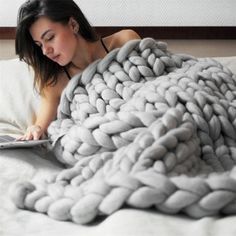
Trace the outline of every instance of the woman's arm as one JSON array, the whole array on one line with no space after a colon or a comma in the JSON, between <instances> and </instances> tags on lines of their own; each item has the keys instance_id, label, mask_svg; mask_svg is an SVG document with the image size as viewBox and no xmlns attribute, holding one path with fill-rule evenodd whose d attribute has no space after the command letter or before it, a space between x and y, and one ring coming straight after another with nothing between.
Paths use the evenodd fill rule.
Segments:
<instances>
[{"instance_id":1,"label":"woman's arm","mask_svg":"<svg viewBox=\"0 0 236 236\"><path fill-rule=\"evenodd\" d=\"M41 96L40 105L39 109L37 113L36 119L34 124L28 127L26 132L24 136L19 139L23 140L36 140L41 138L43 134L46 134L47 129L51 122L56 118L57 110L59 104L60 98L62 91L65 87L68 81L68 79L63 76L63 77L59 79L56 85L51 86L47 86L47 87L43 89L43 92Z\"/></svg>"},{"instance_id":2,"label":"woman's arm","mask_svg":"<svg viewBox=\"0 0 236 236\"><path fill-rule=\"evenodd\" d=\"M54 95L56 94L52 92L53 89L47 89L47 93L45 90L45 94L41 97L39 110L38 110L36 118L35 123L27 128L27 130L25 134L21 139L28 140L36 140L41 138L43 134L45 134L50 123L55 119L58 105L59 103L59 97Z\"/></svg>"},{"instance_id":3,"label":"woman's arm","mask_svg":"<svg viewBox=\"0 0 236 236\"><path fill-rule=\"evenodd\" d=\"M32 131L27 133L27 139L38 139L44 134L45 134L49 125L56 117L57 109L59 102L60 97L56 95L53 89L48 89L48 93L41 97L40 106L37 115L36 120L32 128L28 127Z\"/></svg>"}]
</instances>

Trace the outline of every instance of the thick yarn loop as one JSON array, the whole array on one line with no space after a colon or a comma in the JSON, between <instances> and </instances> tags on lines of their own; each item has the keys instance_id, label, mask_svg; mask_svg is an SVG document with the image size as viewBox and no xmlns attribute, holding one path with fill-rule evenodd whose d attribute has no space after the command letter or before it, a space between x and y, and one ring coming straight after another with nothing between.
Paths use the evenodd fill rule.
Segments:
<instances>
[{"instance_id":1,"label":"thick yarn loop","mask_svg":"<svg viewBox=\"0 0 236 236\"><path fill-rule=\"evenodd\" d=\"M22 183L13 188L12 197L17 207L44 213L57 220L70 220L76 223L85 224L90 222L99 215L109 215L126 205L138 208L154 207L159 211L171 214L182 212L195 218L220 214L236 214L236 208L236 119L236 78L229 70L213 59L198 59L192 56L181 54L174 54L168 51L166 43L158 42L151 38L129 41L122 48L111 51L106 57L91 64L81 73L73 77L62 95L56 120L50 125L48 132L53 144L53 148L58 159L69 167L42 184Z\"/></svg>"}]
</instances>

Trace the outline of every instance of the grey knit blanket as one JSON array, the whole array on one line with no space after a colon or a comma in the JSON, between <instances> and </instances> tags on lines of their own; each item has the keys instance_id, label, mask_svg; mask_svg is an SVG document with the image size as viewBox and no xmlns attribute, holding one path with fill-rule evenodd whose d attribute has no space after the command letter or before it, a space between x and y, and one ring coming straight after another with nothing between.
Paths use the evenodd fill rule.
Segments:
<instances>
[{"instance_id":1,"label":"grey knit blanket","mask_svg":"<svg viewBox=\"0 0 236 236\"><path fill-rule=\"evenodd\" d=\"M167 49L167 45L149 38L127 42L122 48L111 51L102 59L94 62L71 80L63 93L58 111L58 117L49 127L48 132L53 144L53 149L58 159L68 167L42 184L19 183L16 187L12 198L18 207L44 213L57 220L69 220L81 224L89 223L99 215L109 215L125 206L143 209L149 207L168 214L184 213L195 218L220 214L236 214L236 168L234 168L236 157L236 77L229 70L213 59L198 59L192 56L171 53Z\"/></svg>"}]
</instances>

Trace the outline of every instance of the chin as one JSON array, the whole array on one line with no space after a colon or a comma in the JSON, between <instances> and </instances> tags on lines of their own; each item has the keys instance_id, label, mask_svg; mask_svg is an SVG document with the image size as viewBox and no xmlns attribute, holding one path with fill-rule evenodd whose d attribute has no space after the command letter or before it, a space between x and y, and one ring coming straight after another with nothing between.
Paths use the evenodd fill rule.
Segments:
<instances>
[{"instance_id":1,"label":"chin","mask_svg":"<svg viewBox=\"0 0 236 236\"><path fill-rule=\"evenodd\" d=\"M66 63L58 62L56 63L59 64L61 66L66 66L67 64Z\"/></svg>"},{"instance_id":2,"label":"chin","mask_svg":"<svg viewBox=\"0 0 236 236\"><path fill-rule=\"evenodd\" d=\"M62 59L59 55L59 57L53 60L54 62L61 66L65 66L69 63L67 61L63 60L63 57Z\"/></svg>"},{"instance_id":3,"label":"chin","mask_svg":"<svg viewBox=\"0 0 236 236\"><path fill-rule=\"evenodd\" d=\"M69 63L67 62L61 61L57 61L55 62L61 66L65 66Z\"/></svg>"}]
</instances>

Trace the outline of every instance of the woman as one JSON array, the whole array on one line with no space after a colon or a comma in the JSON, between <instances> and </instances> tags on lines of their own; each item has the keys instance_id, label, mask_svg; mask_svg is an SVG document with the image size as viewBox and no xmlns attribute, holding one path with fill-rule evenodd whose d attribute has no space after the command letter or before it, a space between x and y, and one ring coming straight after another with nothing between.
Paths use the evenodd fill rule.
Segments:
<instances>
[{"instance_id":1,"label":"woman","mask_svg":"<svg viewBox=\"0 0 236 236\"><path fill-rule=\"evenodd\" d=\"M40 139L47 129L51 121L55 119L57 109L62 91L66 86L72 76L84 69L93 61L104 57L110 51L121 46L130 40L140 38L138 34L131 30L123 30L104 38L100 38L91 26L79 8L73 0L29 0L22 5L19 11L16 34L16 52L21 60L23 60L34 69L35 75L34 82L38 89L41 95L41 104L34 124L28 128L24 136L19 139L33 140Z\"/></svg>"}]
</instances>

